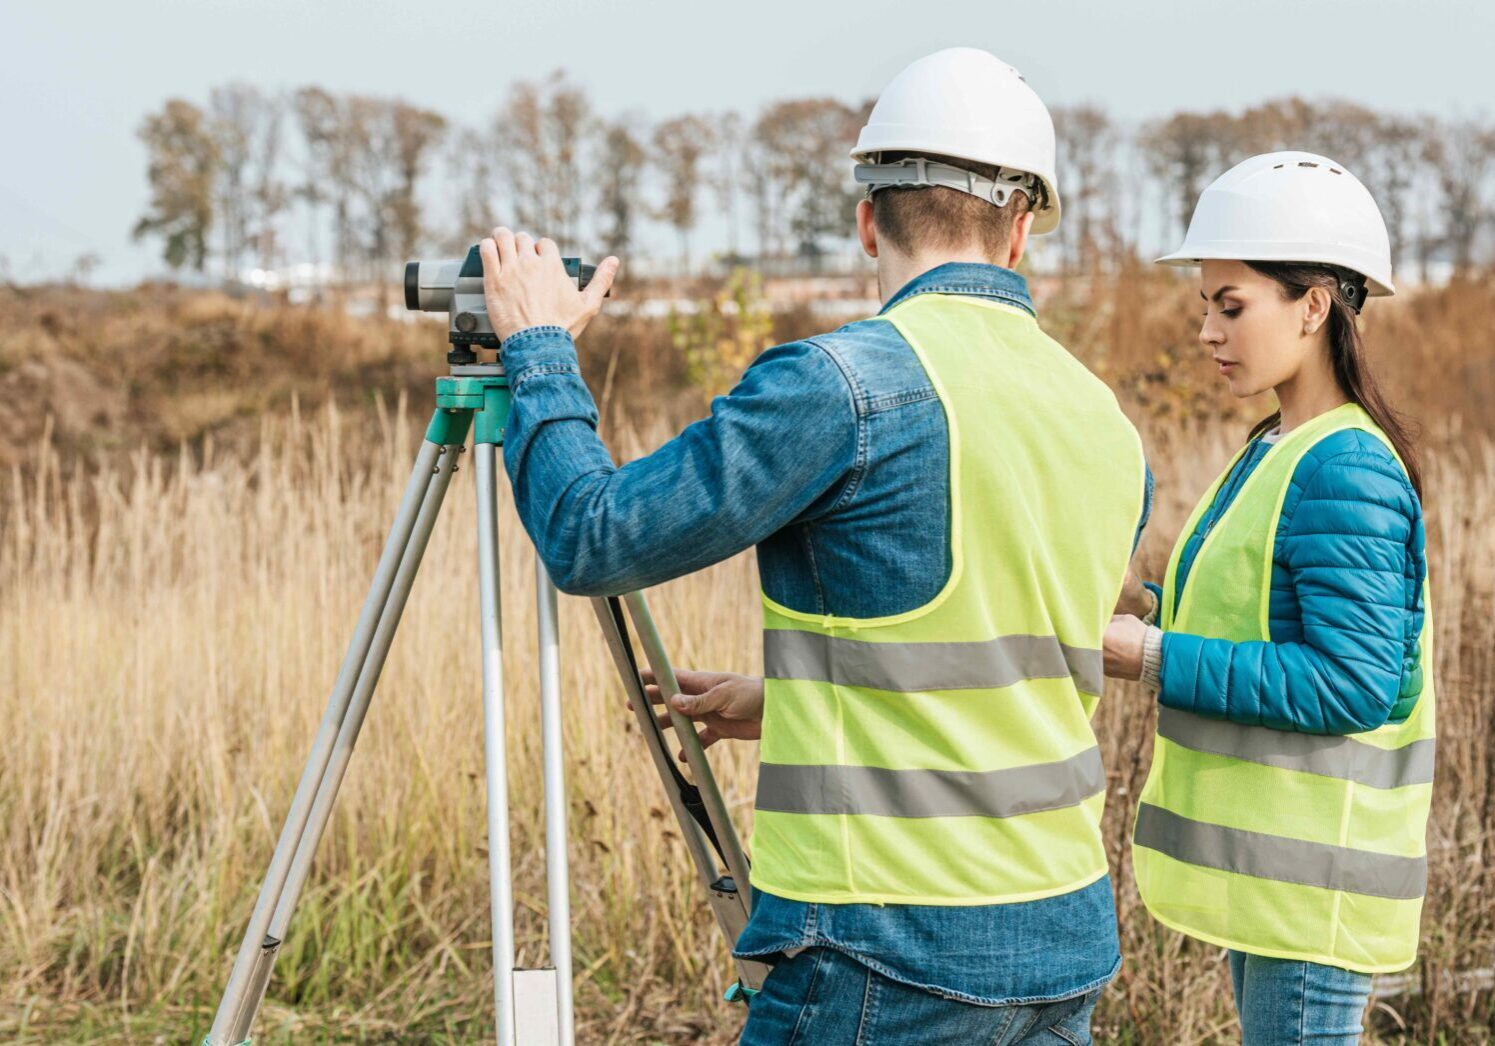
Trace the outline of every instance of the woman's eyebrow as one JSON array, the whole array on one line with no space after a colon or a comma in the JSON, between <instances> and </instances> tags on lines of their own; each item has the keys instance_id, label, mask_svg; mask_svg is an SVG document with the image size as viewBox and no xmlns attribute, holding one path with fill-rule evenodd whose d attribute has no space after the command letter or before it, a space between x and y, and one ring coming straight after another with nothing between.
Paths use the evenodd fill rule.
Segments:
<instances>
[{"instance_id":1,"label":"woman's eyebrow","mask_svg":"<svg viewBox=\"0 0 1495 1046\"><path fill-rule=\"evenodd\" d=\"M1201 289L1200 294L1201 298L1207 301L1212 300L1218 303L1226 293L1239 289L1234 285L1225 285L1215 291L1213 295L1207 296Z\"/></svg>"}]
</instances>

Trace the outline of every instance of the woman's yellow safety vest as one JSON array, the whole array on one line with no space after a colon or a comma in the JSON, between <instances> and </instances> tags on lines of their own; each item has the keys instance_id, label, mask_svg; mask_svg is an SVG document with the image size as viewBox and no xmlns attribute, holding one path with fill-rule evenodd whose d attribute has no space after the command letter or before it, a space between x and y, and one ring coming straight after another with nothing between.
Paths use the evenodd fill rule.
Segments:
<instances>
[{"instance_id":1,"label":"woman's yellow safety vest","mask_svg":"<svg viewBox=\"0 0 1495 1046\"><path fill-rule=\"evenodd\" d=\"M1140 799L1134 830L1134 865L1141 897L1158 921L1199 939L1254 954L1316 962L1368 973L1405 969L1415 958L1426 873L1425 831L1432 793L1435 705L1432 675L1431 602L1424 585L1425 620L1421 638L1424 690L1406 721L1347 736L1312 735L1237 724L1161 708L1152 767ZM1391 446L1384 433L1360 406L1347 403L1292 430L1269 450L1201 545L1176 608L1173 596L1181 551L1231 470L1226 470L1199 502L1174 549L1164 582L1163 628L1237 642L1270 641L1269 602L1274 544L1281 509L1298 461L1322 439L1344 429L1362 429Z\"/></svg>"},{"instance_id":2,"label":"woman's yellow safety vest","mask_svg":"<svg viewBox=\"0 0 1495 1046\"><path fill-rule=\"evenodd\" d=\"M753 844L752 885L802 902L970 905L1022 901L1070 892L1098 880L1108 869L1099 828L1107 780L1089 720L1103 685L1102 636L1119 597L1145 495L1141 441L1110 390L1019 309L971 297L928 293L912 297L885 313L917 353L943 405L949 435L950 577L932 601L906 614L860 619L799 613L764 598L765 712Z\"/></svg>"}]
</instances>

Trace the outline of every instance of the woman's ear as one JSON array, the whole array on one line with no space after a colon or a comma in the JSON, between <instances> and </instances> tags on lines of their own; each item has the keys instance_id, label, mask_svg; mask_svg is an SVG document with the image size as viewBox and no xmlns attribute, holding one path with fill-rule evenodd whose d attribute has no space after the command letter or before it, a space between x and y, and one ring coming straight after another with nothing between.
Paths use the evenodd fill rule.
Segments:
<instances>
[{"instance_id":1,"label":"woman's ear","mask_svg":"<svg viewBox=\"0 0 1495 1046\"><path fill-rule=\"evenodd\" d=\"M1314 286L1309 288L1302 300L1304 309L1303 326L1303 336L1309 336L1317 334L1327 320L1332 304L1331 292L1327 288L1320 286Z\"/></svg>"},{"instance_id":2,"label":"woman's ear","mask_svg":"<svg viewBox=\"0 0 1495 1046\"><path fill-rule=\"evenodd\" d=\"M869 199L863 199L857 203L856 214L857 232L860 243L865 253L870 257L874 259L878 257L878 248L876 227L873 221L873 205Z\"/></svg>"}]
</instances>

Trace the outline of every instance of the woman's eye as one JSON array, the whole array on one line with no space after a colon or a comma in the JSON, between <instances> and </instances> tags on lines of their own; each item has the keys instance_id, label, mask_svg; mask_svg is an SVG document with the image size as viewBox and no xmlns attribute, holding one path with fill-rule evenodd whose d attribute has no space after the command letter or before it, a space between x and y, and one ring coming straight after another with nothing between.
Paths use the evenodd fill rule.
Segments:
<instances>
[{"instance_id":1,"label":"woman's eye","mask_svg":"<svg viewBox=\"0 0 1495 1046\"><path fill-rule=\"evenodd\" d=\"M1241 307L1222 308L1222 315L1232 318L1239 314L1241 311Z\"/></svg>"}]
</instances>

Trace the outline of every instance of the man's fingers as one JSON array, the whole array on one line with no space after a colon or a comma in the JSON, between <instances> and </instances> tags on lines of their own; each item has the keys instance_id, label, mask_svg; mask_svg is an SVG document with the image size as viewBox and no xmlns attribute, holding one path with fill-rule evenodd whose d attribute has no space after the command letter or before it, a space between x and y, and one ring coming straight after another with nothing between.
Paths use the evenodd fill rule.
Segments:
<instances>
[{"instance_id":1,"label":"man's fingers","mask_svg":"<svg viewBox=\"0 0 1495 1046\"><path fill-rule=\"evenodd\" d=\"M702 745L703 749L709 747L722 737L712 728L708 727L699 731L697 735ZM677 758L681 763L689 762L683 749L677 753Z\"/></svg>"},{"instance_id":2,"label":"man's fingers","mask_svg":"<svg viewBox=\"0 0 1495 1046\"><path fill-rule=\"evenodd\" d=\"M537 253L543 257L555 257L559 258L560 254L559 249L555 241L547 237L538 240L535 245Z\"/></svg>"},{"instance_id":3,"label":"man's fingers","mask_svg":"<svg viewBox=\"0 0 1495 1046\"><path fill-rule=\"evenodd\" d=\"M730 697L725 686L719 685L698 694L684 694L672 695L670 705L683 714L695 717L724 709L729 703Z\"/></svg>"},{"instance_id":4,"label":"man's fingers","mask_svg":"<svg viewBox=\"0 0 1495 1046\"><path fill-rule=\"evenodd\" d=\"M608 256L597 268L582 294L589 308L594 311L600 310L604 298L612 286L620 267L620 262L615 256Z\"/></svg>"},{"instance_id":5,"label":"man's fingers","mask_svg":"<svg viewBox=\"0 0 1495 1046\"><path fill-rule=\"evenodd\" d=\"M516 253L521 257L535 254L535 243L533 238L528 232L520 232L515 235L514 240Z\"/></svg>"},{"instance_id":6,"label":"man's fingers","mask_svg":"<svg viewBox=\"0 0 1495 1046\"><path fill-rule=\"evenodd\" d=\"M675 672L676 679L682 692L689 694L698 694L710 689L723 681L727 678L726 674L719 672L677 668Z\"/></svg>"},{"instance_id":7,"label":"man's fingers","mask_svg":"<svg viewBox=\"0 0 1495 1046\"><path fill-rule=\"evenodd\" d=\"M515 246L515 237L512 231L505 227L499 227L494 229L492 238L496 246L501 265L506 266L514 263L517 257Z\"/></svg>"},{"instance_id":8,"label":"man's fingers","mask_svg":"<svg viewBox=\"0 0 1495 1046\"><path fill-rule=\"evenodd\" d=\"M480 256L483 264L483 270L485 290L490 293L496 290L498 277L501 270L501 262L495 241L491 238L486 238L479 243Z\"/></svg>"}]
</instances>

